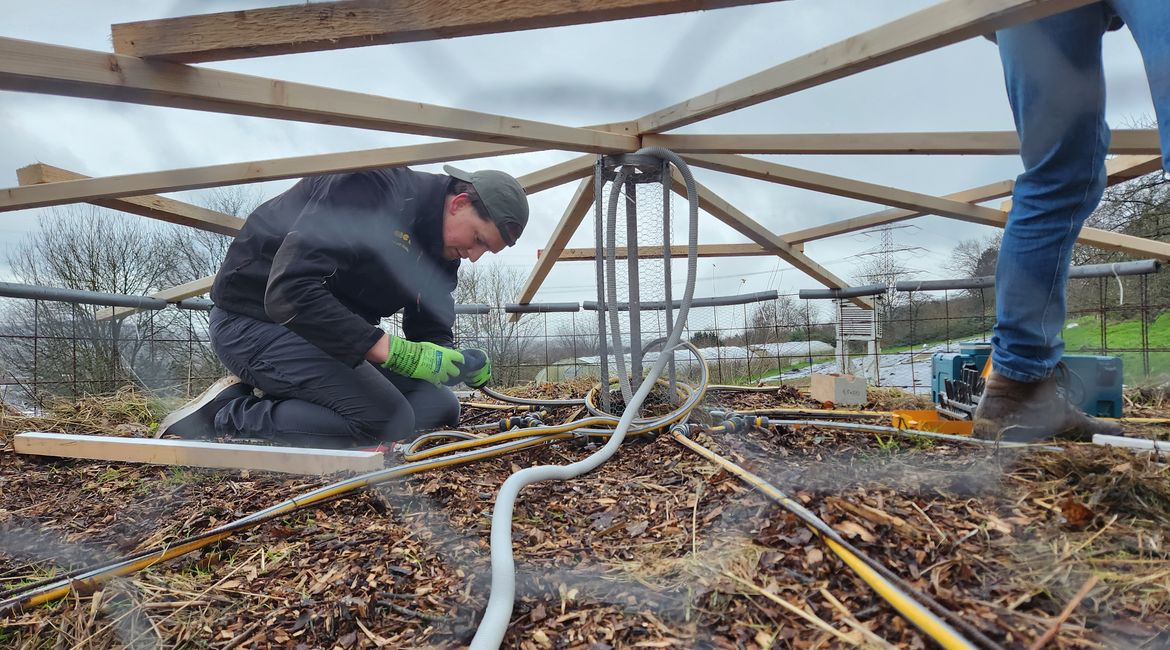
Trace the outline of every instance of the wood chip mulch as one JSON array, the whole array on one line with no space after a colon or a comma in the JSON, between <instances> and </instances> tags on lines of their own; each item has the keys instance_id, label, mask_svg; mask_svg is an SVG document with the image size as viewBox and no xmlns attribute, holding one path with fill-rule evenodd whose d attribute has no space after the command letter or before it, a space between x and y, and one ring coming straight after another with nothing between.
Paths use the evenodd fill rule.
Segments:
<instances>
[{"instance_id":1,"label":"wood chip mulch","mask_svg":"<svg viewBox=\"0 0 1170 650\"><path fill-rule=\"evenodd\" d=\"M1170 477L1163 457L1083 444L1064 444L1061 452L991 450L971 445L852 432L837 428L783 425L766 430L696 435L698 441L762 477L821 517L851 543L1004 647L1090 648L1165 647L1170 643ZM629 440L612 460L583 478L526 487L516 506L513 529L518 584L507 649L933 647L933 642L898 614L788 511L729 474L663 436ZM0 648L243 647L336 648L466 647L489 598L489 520L498 489L509 474L525 466L580 460L597 445L571 440L467 465L417 474L287 515L195 552L68 597L0 618ZM102 411L101 400L72 405L68 417L36 419L3 413L0 429L0 592L207 530L339 479L26 457L12 452L11 434L28 429L143 436L151 415L121 407ZM796 391L783 387L771 392L712 392L702 408L818 408ZM516 391L530 397L581 397L587 384L557 384ZM1127 434L1170 439L1170 426L1127 423ZM874 391L869 408L905 407L916 399ZM494 422L507 412L467 407L462 424ZM554 424L583 416L578 407L556 407L542 419ZM1145 417L1167 416L1161 404L1140 409Z\"/></svg>"}]
</instances>

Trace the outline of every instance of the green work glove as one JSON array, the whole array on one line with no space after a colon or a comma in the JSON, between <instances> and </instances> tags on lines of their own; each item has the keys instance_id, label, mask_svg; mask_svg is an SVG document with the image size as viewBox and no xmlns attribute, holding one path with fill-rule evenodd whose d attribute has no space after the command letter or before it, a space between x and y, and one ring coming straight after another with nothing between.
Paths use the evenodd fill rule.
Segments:
<instances>
[{"instance_id":1,"label":"green work glove","mask_svg":"<svg viewBox=\"0 0 1170 650\"><path fill-rule=\"evenodd\" d=\"M470 388L477 389L488 383L491 379L492 373L490 358L486 353L478 349L464 350L465 358L463 382ZM473 361L472 356L483 356L483 363L479 368L468 373L467 366L471 365Z\"/></svg>"},{"instance_id":2,"label":"green work glove","mask_svg":"<svg viewBox=\"0 0 1170 650\"><path fill-rule=\"evenodd\" d=\"M381 366L395 373L417 379L421 379L437 385L459 374L458 365L465 361L462 353L456 350L428 342L414 342L394 336L390 336L390 350L387 360Z\"/></svg>"}]
</instances>

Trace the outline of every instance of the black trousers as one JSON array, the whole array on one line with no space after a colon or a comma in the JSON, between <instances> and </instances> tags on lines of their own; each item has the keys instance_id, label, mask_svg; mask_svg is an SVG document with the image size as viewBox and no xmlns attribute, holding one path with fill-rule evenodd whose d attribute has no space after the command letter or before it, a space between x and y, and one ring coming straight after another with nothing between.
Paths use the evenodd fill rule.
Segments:
<instances>
[{"instance_id":1,"label":"black trousers","mask_svg":"<svg viewBox=\"0 0 1170 650\"><path fill-rule=\"evenodd\" d=\"M213 307L210 320L211 345L225 366L245 382L263 391L264 397L240 397L225 404L214 417L217 434L224 436L268 439L296 446L327 448L350 448L412 438L416 431L457 425L460 407L457 398L449 388L401 376L364 361L354 369L340 362L285 327Z\"/></svg>"}]
</instances>

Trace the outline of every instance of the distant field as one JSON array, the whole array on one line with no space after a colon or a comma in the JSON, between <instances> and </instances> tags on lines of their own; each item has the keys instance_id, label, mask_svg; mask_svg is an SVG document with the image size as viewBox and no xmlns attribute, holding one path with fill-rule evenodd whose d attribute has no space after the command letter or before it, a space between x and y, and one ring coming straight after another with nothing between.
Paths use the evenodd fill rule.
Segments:
<instances>
[{"instance_id":1,"label":"distant field","mask_svg":"<svg viewBox=\"0 0 1170 650\"><path fill-rule=\"evenodd\" d=\"M1101 332L1098 317L1090 314L1068 322L1077 326L1064 329L1062 335L1066 344L1066 354L1094 354L1122 357L1124 369L1124 382L1128 385L1138 385L1170 378L1170 352L1149 352L1150 369L1148 378L1144 373L1142 352L1117 352L1118 349L1143 349L1140 320L1132 320L1108 324L1105 337L1106 350L1102 350ZM1170 311L1161 315L1148 326L1148 348L1170 348ZM883 355L921 349L945 342L943 341L930 341L908 346L882 347ZM961 340L990 340L991 332L987 332L982 335L974 335ZM959 341L955 339L955 351Z\"/></svg>"},{"instance_id":2,"label":"distant field","mask_svg":"<svg viewBox=\"0 0 1170 650\"><path fill-rule=\"evenodd\" d=\"M1105 354L1122 357L1125 371L1125 384L1144 384L1147 380L1144 374L1142 352L1114 352L1110 350L1143 348L1140 320L1134 320L1107 324L1105 336L1106 350L1102 350L1101 333L1098 316L1085 316L1069 322L1076 323L1078 327L1064 329L1063 336L1068 354ZM1161 315L1148 326L1148 346L1155 348L1170 348L1170 312ZM1170 352L1149 352L1150 377L1170 377Z\"/></svg>"}]
</instances>

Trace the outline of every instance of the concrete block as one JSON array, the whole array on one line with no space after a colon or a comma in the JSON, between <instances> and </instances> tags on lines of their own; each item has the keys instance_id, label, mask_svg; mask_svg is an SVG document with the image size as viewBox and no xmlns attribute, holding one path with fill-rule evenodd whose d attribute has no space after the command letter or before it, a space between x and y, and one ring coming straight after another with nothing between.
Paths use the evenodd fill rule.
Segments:
<instances>
[{"instance_id":1,"label":"concrete block","mask_svg":"<svg viewBox=\"0 0 1170 650\"><path fill-rule=\"evenodd\" d=\"M866 383L864 377L834 373L830 374L815 374L811 375L810 396L814 399L821 402L831 402L835 405L861 405L867 402Z\"/></svg>"}]
</instances>

